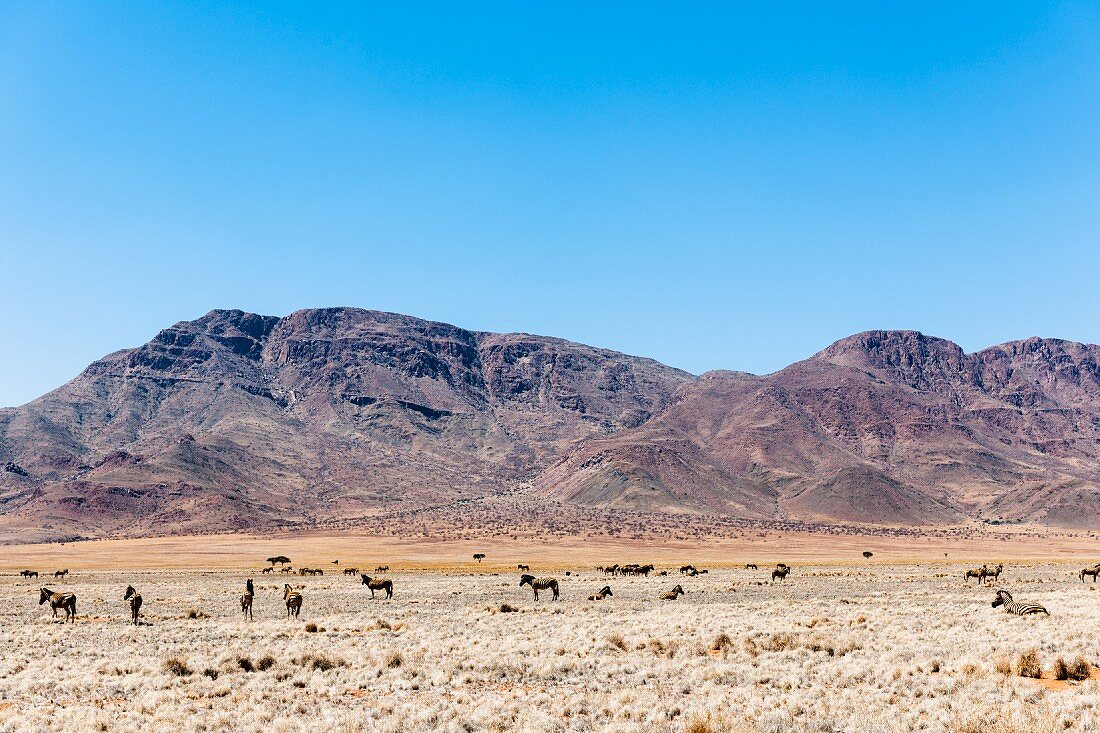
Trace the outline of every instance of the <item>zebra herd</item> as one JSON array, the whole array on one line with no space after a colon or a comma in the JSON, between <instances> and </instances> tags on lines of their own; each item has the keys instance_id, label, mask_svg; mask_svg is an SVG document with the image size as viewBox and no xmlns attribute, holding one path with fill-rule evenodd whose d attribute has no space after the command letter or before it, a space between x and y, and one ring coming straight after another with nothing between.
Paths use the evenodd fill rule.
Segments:
<instances>
[{"instance_id":1,"label":"zebra herd","mask_svg":"<svg viewBox=\"0 0 1100 733\"><path fill-rule=\"evenodd\" d=\"M76 594L55 592L43 586L40 590L39 606L49 602L55 619L59 608L65 612L63 622L74 623L76 615ZM1016 602L1007 590L997 590L992 607L1001 607L1008 613L1016 615L1050 614L1042 605L1032 602ZM557 579L550 577L538 577L524 572L520 577L519 586L532 588L535 602L539 600L539 591L551 590L553 602L560 599L560 586ZM363 584L370 590L372 600L376 598L375 591L384 591L387 599L393 599L393 583L390 579L375 577L359 572L357 568L344 568L344 575L359 575ZM598 572L615 576L648 576L656 570L652 564L616 564L596 567ZM980 584L997 581L1005 569L1000 563L992 569L985 563L979 568L965 570L964 583L975 577ZM299 617L304 601L303 594L286 583L283 590L283 598L287 611L287 619ZM132 624L138 626L143 597L129 584L122 598L129 603ZM246 581L246 592L239 597L242 614L245 620L253 620L254 583L251 578ZM771 573L771 582L784 581L793 569L784 563L778 563ZM675 600L686 593L682 586L677 585L657 596L662 600ZM1078 574L1081 581L1090 575L1094 584L1100 574L1100 563L1082 569ZM588 597L588 601L601 601L614 596L610 586L606 586ZM685 565L678 568L681 575L693 577L708 572L690 565ZM304 575L322 575L322 570L303 568L299 572ZM24 570L19 573L24 578L39 577L38 571ZM63 578L70 572L66 569L54 572L56 578ZM758 569L756 564L748 563L744 568L754 570ZM519 564L518 569L529 570L529 565ZM387 571L389 566L378 566L377 571ZM668 575L668 571L661 571L659 575Z\"/></svg>"}]
</instances>

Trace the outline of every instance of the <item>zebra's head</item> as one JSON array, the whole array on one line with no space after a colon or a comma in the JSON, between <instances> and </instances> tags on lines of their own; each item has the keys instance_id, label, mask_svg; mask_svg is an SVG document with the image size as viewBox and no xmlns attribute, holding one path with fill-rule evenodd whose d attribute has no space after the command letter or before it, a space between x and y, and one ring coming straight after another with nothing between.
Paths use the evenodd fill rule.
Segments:
<instances>
[{"instance_id":1,"label":"zebra's head","mask_svg":"<svg viewBox=\"0 0 1100 733\"><path fill-rule=\"evenodd\" d=\"M605 586L600 592L600 594L607 596L613 596L612 590L611 590L610 586Z\"/></svg>"},{"instance_id":2,"label":"zebra's head","mask_svg":"<svg viewBox=\"0 0 1100 733\"><path fill-rule=\"evenodd\" d=\"M40 588L40 598L39 605L44 604L51 597L52 593L48 588Z\"/></svg>"},{"instance_id":3,"label":"zebra's head","mask_svg":"<svg viewBox=\"0 0 1100 733\"><path fill-rule=\"evenodd\" d=\"M532 584L536 577L528 574L522 574L519 584L520 587L527 585Z\"/></svg>"},{"instance_id":4,"label":"zebra's head","mask_svg":"<svg viewBox=\"0 0 1100 733\"><path fill-rule=\"evenodd\" d=\"M128 585L125 592L124 596L124 600L129 600L132 596L136 595L136 591L132 585Z\"/></svg>"},{"instance_id":5,"label":"zebra's head","mask_svg":"<svg viewBox=\"0 0 1100 733\"><path fill-rule=\"evenodd\" d=\"M990 604L995 608L1013 600L1011 595L1008 591L998 590L996 595L996 599Z\"/></svg>"}]
</instances>

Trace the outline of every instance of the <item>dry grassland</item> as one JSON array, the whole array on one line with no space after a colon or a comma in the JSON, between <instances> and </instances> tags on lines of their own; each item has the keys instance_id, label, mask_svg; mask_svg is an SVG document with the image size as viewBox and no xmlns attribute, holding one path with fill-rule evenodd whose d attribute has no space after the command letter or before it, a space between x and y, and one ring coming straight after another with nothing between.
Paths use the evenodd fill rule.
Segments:
<instances>
[{"instance_id":1,"label":"dry grassland","mask_svg":"<svg viewBox=\"0 0 1100 733\"><path fill-rule=\"evenodd\" d=\"M306 596L301 620L287 622L281 594L284 577L233 571L75 570L67 579L25 580L7 573L0 581L6 601L0 609L0 730L209 731L764 731L1094 731L1100 729L1100 681L1038 681L1017 676L1022 655L1033 649L1048 678L1058 658L1100 664L1100 593L1075 577L1081 563L1009 562L999 587L1049 607L1052 618L1018 618L992 608L993 590L963 584L961 563L800 563L785 583L771 585L761 557L761 570L716 569L695 578L681 577L674 568L699 556L658 564L672 573L666 577L608 579L578 562L581 576L559 574L563 600L534 602L514 570L495 574L469 561L462 571L394 571L395 599L373 601L361 582L325 565L325 577L289 579ZM79 620L74 624L55 623L37 597L41 585L77 593ZM143 626L130 627L122 590L131 583L144 595ZM249 574L256 580L255 623L242 622L237 599ZM679 582L688 593L675 602L659 601L657 595ZM584 599L608 583L615 596L600 603ZM608 560L650 560L638 550ZM545 570L528 555L534 572Z\"/></svg>"}]
</instances>

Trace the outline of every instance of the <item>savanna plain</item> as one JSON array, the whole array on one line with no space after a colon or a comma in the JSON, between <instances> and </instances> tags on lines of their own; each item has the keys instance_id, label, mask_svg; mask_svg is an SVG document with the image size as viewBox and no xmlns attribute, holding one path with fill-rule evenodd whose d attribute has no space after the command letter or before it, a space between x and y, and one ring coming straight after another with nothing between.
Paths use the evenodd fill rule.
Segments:
<instances>
[{"instance_id":1,"label":"savanna plain","mask_svg":"<svg viewBox=\"0 0 1100 733\"><path fill-rule=\"evenodd\" d=\"M389 601L331 563L316 578L234 569L74 569L66 578L24 578L9 570L0 579L5 603L0 606L0 730L205 731L821 731L1092 731L1100 729L1100 636L1100 593L1076 574L1090 561L991 558L1006 565L995 587L1046 606L1051 616L1016 617L991 607L995 589L962 579L971 562L871 560L796 562L787 580L771 583L771 565L713 564L704 575L682 577L675 562L661 562L649 577L609 577L587 562L543 568L531 560L532 575L554 575L560 582L560 602L544 591L536 603L514 565L465 562L431 568L391 567L395 595ZM77 594L77 622L67 625L38 602L41 587ZM139 626L131 625L123 590L132 583L145 599ZM305 597L300 618L288 619L282 593L287 581ZM250 576L256 584L253 622L242 619L239 599ZM614 595L600 602L587 599L607 584ZM677 583L686 592L676 600L659 599ZM641 549L617 561L646 560Z\"/></svg>"}]
</instances>

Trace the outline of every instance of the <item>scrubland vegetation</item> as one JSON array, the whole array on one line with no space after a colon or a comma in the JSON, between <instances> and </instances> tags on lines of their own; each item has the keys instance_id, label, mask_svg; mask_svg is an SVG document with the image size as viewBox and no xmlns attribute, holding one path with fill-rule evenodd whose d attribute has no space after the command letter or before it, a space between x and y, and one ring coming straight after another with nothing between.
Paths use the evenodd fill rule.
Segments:
<instances>
[{"instance_id":1,"label":"scrubland vegetation","mask_svg":"<svg viewBox=\"0 0 1100 733\"><path fill-rule=\"evenodd\" d=\"M1100 659L1100 593L1076 580L1076 565L1008 566L1001 584L1020 599L1041 601L1053 616L1020 618L989 607L994 591L962 583L962 566L939 565L797 566L785 583L767 584L768 570L715 570L701 577L608 578L588 569L561 579L562 601L534 603L516 574L394 573L395 598L372 601L359 579L333 575L290 579L306 596L300 621L286 621L281 578L256 576L255 623L241 621L239 601L246 573L76 572L59 583L5 577L0 640L0 731L37 730L172 731L689 731L926 731L1027 733L1100 730L1100 682L1089 678ZM78 623L64 626L37 603L40 584L78 594ZM130 582L145 596L141 626L130 626L122 591ZM688 592L676 601L659 601L656 596L678 583ZM609 582L616 595L600 603L583 600Z\"/></svg>"}]
</instances>

